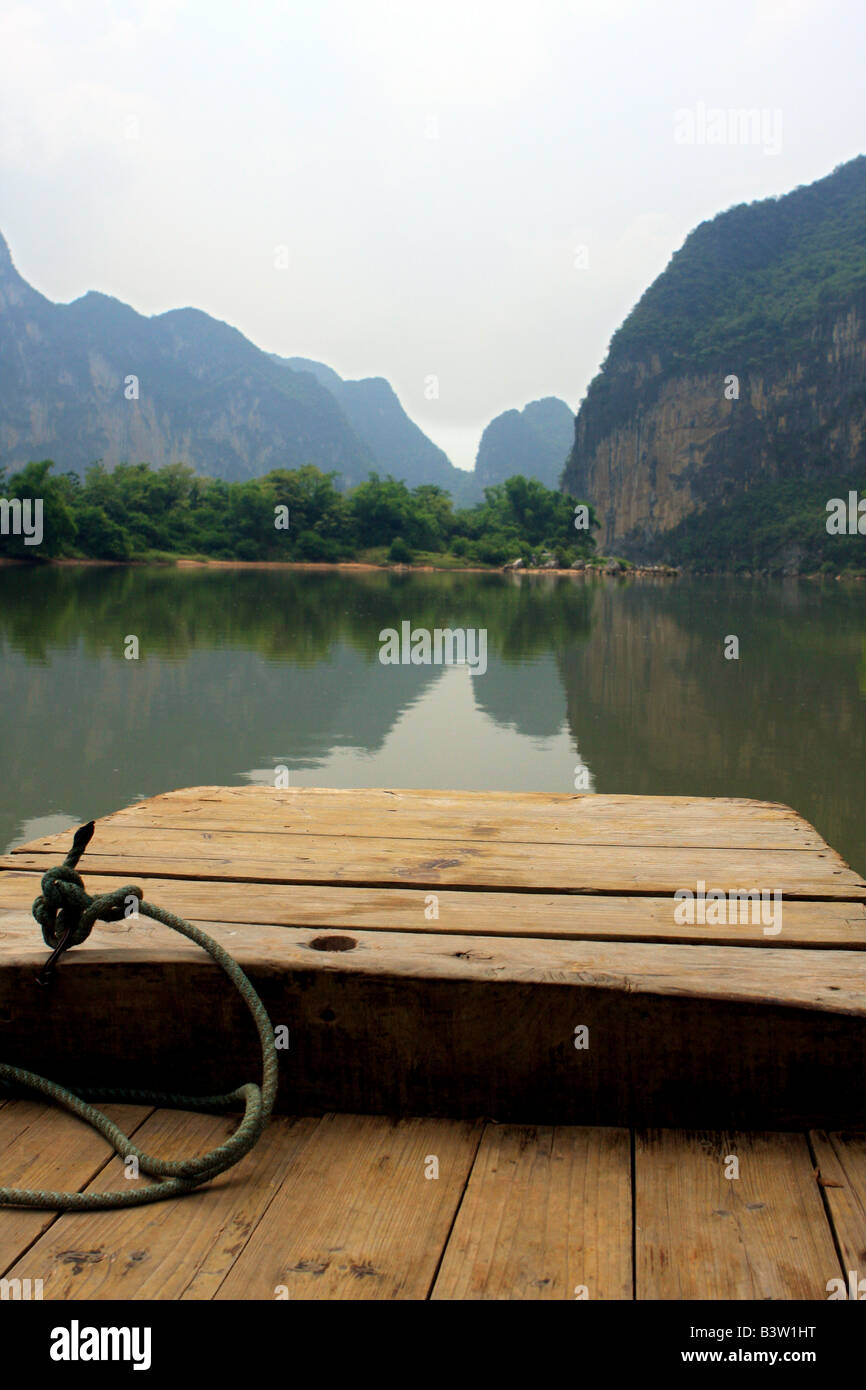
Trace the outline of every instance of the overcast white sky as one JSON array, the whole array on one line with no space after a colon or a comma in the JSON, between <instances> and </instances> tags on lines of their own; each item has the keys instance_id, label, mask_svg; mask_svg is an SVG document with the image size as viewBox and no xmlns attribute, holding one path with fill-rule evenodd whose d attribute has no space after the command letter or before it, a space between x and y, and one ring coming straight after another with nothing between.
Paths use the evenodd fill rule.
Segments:
<instances>
[{"instance_id":1,"label":"overcast white sky","mask_svg":"<svg viewBox=\"0 0 866 1390\"><path fill-rule=\"evenodd\" d=\"M619 322L695 224L734 203L783 192L821 176L866 148L866 4L858 0L529 0L191 0L0 0L0 223L20 272L45 295L64 302L97 288L149 315L190 303L238 327L262 349L323 359L345 376L386 375L410 413L459 466L471 467L482 427L499 411L554 393L576 408ZM768 138L752 143L677 143L675 112L689 110L700 123L700 105L766 111Z\"/></svg>"}]
</instances>

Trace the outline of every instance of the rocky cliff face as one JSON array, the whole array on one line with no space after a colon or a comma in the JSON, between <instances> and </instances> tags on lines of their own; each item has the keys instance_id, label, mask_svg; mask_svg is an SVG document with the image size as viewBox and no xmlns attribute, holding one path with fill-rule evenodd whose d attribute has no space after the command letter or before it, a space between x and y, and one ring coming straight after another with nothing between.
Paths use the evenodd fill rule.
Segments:
<instances>
[{"instance_id":1,"label":"rocky cliff face","mask_svg":"<svg viewBox=\"0 0 866 1390\"><path fill-rule=\"evenodd\" d=\"M331 391L307 371L295 371L258 349L234 328L190 307L147 318L113 298L92 292L69 304L54 304L27 284L16 270L4 240L0 236L0 464L13 471L31 461L52 458L60 471L83 472L90 464L146 461L155 466L182 460L208 476L237 480L311 463L326 471L336 471L346 483L360 481L381 464L363 437L353 427Z\"/></svg>"},{"instance_id":2,"label":"rocky cliff face","mask_svg":"<svg viewBox=\"0 0 866 1390\"><path fill-rule=\"evenodd\" d=\"M636 556L652 554L661 536L689 514L718 506L759 483L782 478L850 475L866 464L866 161L861 157L821 182L782 198L733 210L696 229L615 336L602 371L591 385L575 423L575 437L563 484L569 492L594 504L601 522L600 547Z\"/></svg>"}]
</instances>

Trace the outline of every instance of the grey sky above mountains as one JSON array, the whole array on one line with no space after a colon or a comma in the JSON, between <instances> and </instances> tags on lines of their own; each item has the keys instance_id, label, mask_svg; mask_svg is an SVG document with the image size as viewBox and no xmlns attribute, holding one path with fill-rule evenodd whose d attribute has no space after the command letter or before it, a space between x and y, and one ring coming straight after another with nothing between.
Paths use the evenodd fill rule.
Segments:
<instances>
[{"instance_id":1,"label":"grey sky above mountains","mask_svg":"<svg viewBox=\"0 0 866 1390\"><path fill-rule=\"evenodd\" d=\"M866 119L862 58L866 45L866 7L855 0L736 0L722 8L672 0L533 0L434 0L261 0L247 8L222 0L41 0L25 5L12 0L0 10L0 222L23 278L53 301L69 301L95 288L149 315L190 304L235 326L265 351L328 363L345 378L385 376L410 416L459 467L472 467L482 429L501 411L551 395L576 408L619 323L696 224L733 204L782 193L818 178L860 151ZM716 109L766 112L766 138L749 143L702 143L701 122ZM683 111L694 116L695 141L683 143Z\"/></svg>"}]
</instances>

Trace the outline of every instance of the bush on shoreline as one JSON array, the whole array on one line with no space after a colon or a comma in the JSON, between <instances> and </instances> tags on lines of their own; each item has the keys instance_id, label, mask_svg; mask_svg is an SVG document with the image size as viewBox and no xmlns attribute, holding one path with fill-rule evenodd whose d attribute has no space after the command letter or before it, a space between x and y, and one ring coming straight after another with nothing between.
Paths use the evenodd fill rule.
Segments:
<instances>
[{"instance_id":1,"label":"bush on shoreline","mask_svg":"<svg viewBox=\"0 0 866 1390\"><path fill-rule=\"evenodd\" d=\"M575 500L519 475L485 491L484 502L455 512L450 495L438 486L424 485L409 489L405 483L371 473L366 482L343 494L336 489L334 476L309 465L295 470L275 470L260 478L231 483L198 475L188 465L172 464L155 470L145 463L119 465L111 470L94 463L83 480L73 473L56 474L51 460L30 464L10 478L0 469L0 497L42 500L42 538L39 545L27 544L24 536L0 533L0 556L35 561L60 558L129 561L171 556L246 561L334 562L357 559L364 551L383 546L391 563L409 563L416 552L459 558L466 565L498 566L521 557L527 564L534 553L549 552L566 564L595 555L592 531L599 525L590 508L588 528L575 530Z\"/></svg>"}]
</instances>

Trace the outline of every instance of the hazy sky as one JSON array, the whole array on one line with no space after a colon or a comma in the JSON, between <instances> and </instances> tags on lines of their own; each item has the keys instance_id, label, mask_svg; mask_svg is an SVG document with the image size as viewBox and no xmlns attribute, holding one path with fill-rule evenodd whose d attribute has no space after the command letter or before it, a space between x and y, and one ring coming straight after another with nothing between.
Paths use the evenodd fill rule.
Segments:
<instances>
[{"instance_id":1,"label":"hazy sky","mask_svg":"<svg viewBox=\"0 0 866 1390\"><path fill-rule=\"evenodd\" d=\"M0 0L0 224L21 274L51 299L66 301L97 288L148 314L191 304L233 324L264 349L319 358L346 376L385 375L420 426L461 466L471 466L482 428L499 411L554 393L576 408L621 319L696 223L737 202L780 193L821 176L866 148L866 4L861 0L734 0L724 5L693 0L340 0L26 0ZM714 109L764 112L761 138L719 144L701 140Z\"/></svg>"}]
</instances>

